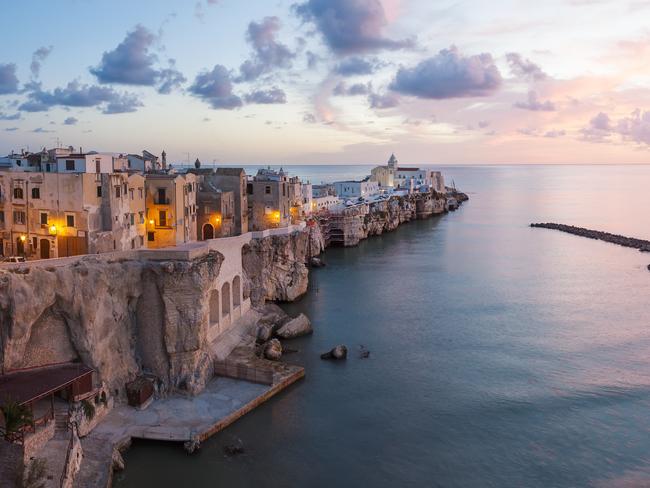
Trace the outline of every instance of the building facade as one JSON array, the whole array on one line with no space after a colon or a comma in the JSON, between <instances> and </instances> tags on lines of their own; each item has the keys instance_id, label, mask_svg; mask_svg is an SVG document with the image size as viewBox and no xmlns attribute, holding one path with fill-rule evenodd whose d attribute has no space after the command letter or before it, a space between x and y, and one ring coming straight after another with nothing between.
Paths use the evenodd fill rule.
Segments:
<instances>
[{"instance_id":1,"label":"building facade","mask_svg":"<svg viewBox=\"0 0 650 488\"><path fill-rule=\"evenodd\" d=\"M291 201L289 193L289 179L282 169L278 172L270 169L261 169L253 179L247 185L249 213L249 229L253 231L259 231L271 228L284 227L291 224Z\"/></svg>"},{"instance_id":2,"label":"building facade","mask_svg":"<svg viewBox=\"0 0 650 488\"><path fill-rule=\"evenodd\" d=\"M336 194L341 198L347 199L358 198L366 198L375 195L379 193L379 183L368 179L369 180L357 181L342 181L334 183Z\"/></svg>"},{"instance_id":3,"label":"building facade","mask_svg":"<svg viewBox=\"0 0 650 488\"><path fill-rule=\"evenodd\" d=\"M234 213L235 231L237 235L249 232L248 202L247 185L247 177L243 168L217 168L213 175L204 175L204 181L209 182L215 187L225 191L233 191L235 206Z\"/></svg>"},{"instance_id":4,"label":"building facade","mask_svg":"<svg viewBox=\"0 0 650 488\"><path fill-rule=\"evenodd\" d=\"M196 208L198 187L196 175L190 174L147 173L145 178L146 229L147 231L146 248L160 248L174 246L197 240Z\"/></svg>"}]
</instances>

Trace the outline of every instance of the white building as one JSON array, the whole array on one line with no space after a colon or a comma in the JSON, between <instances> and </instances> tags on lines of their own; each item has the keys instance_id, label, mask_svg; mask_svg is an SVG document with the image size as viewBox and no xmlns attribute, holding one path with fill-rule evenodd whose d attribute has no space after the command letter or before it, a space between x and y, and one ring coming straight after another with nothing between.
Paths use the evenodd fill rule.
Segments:
<instances>
[{"instance_id":1,"label":"white building","mask_svg":"<svg viewBox=\"0 0 650 488\"><path fill-rule=\"evenodd\" d=\"M379 193L379 183L375 181L367 180L361 181L343 181L334 183L336 193L341 198L347 199L352 198L366 198L375 195Z\"/></svg>"},{"instance_id":2,"label":"white building","mask_svg":"<svg viewBox=\"0 0 650 488\"><path fill-rule=\"evenodd\" d=\"M313 191L312 184L308 182L304 182L306 183L302 183L302 188L301 186L303 201L303 213L306 215L310 215L312 211L313 207Z\"/></svg>"},{"instance_id":3,"label":"white building","mask_svg":"<svg viewBox=\"0 0 650 488\"><path fill-rule=\"evenodd\" d=\"M317 212L329 210L334 207L335 207L341 203L341 200L337 197L333 195L325 195L321 196L314 196L312 200L312 212Z\"/></svg>"},{"instance_id":4,"label":"white building","mask_svg":"<svg viewBox=\"0 0 650 488\"><path fill-rule=\"evenodd\" d=\"M113 173L113 154L89 153L87 154L70 154L66 156L61 156L57 157L57 171L60 173L78 173L101 174Z\"/></svg>"}]
</instances>

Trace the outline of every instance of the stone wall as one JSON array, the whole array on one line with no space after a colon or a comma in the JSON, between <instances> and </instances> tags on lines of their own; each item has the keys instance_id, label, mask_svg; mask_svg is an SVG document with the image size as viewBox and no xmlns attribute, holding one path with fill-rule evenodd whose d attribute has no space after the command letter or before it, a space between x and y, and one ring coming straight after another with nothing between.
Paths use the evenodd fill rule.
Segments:
<instances>
[{"instance_id":1,"label":"stone wall","mask_svg":"<svg viewBox=\"0 0 650 488\"><path fill-rule=\"evenodd\" d=\"M75 475L79 472L83 456L83 450L81 442L77 433L77 428L73 425L72 429L64 466L60 486L62 488L72 488L74 483Z\"/></svg>"}]
</instances>

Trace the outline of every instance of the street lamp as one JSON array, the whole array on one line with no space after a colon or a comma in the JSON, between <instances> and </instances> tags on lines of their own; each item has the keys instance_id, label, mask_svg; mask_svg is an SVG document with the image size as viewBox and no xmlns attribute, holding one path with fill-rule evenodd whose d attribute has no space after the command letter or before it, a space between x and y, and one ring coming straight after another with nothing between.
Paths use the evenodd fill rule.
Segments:
<instances>
[{"instance_id":1,"label":"street lamp","mask_svg":"<svg viewBox=\"0 0 650 488\"><path fill-rule=\"evenodd\" d=\"M51 225L49 228L49 231L50 235L55 236L57 233L57 229L55 225Z\"/></svg>"}]
</instances>

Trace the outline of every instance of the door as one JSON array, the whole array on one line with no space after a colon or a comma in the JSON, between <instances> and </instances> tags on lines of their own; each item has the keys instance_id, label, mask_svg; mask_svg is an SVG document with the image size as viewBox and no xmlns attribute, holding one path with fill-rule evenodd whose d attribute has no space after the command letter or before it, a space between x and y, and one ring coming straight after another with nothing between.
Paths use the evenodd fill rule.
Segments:
<instances>
[{"instance_id":1,"label":"door","mask_svg":"<svg viewBox=\"0 0 650 488\"><path fill-rule=\"evenodd\" d=\"M40 242L40 255L41 259L49 259L50 257L50 241L47 239L41 239Z\"/></svg>"},{"instance_id":2,"label":"door","mask_svg":"<svg viewBox=\"0 0 650 488\"><path fill-rule=\"evenodd\" d=\"M24 242L18 237L16 241L17 245L16 250L17 248L16 256L23 256L25 255L25 251Z\"/></svg>"},{"instance_id":3,"label":"door","mask_svg":"<svg viewBox=\"0 0 650 488\"><path fill-rule=\"evenodd\" d=\"M215 238L214 237L214 229L212 225L208 223L206 223L203 227L203 240L207 240Z\"/></svg>"}]
</instances>

